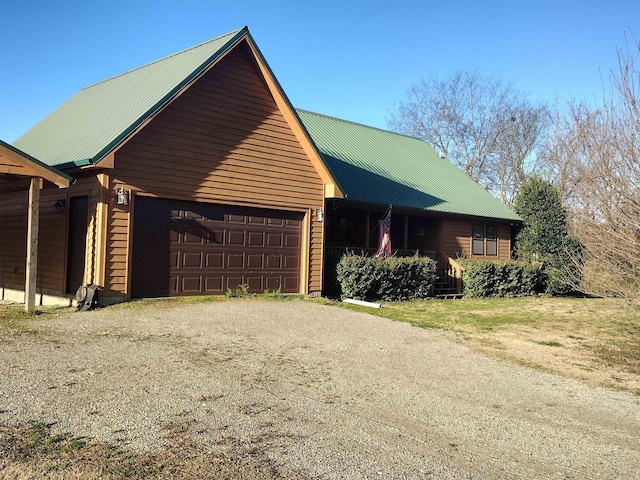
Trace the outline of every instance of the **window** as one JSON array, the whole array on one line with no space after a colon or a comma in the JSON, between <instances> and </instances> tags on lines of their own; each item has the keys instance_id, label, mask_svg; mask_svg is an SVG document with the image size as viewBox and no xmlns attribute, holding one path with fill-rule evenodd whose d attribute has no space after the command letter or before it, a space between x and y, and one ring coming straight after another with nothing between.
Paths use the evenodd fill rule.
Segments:
<instances>
[{"instance_id":1,"label":"window","mask_svg":"<svg viewBox=\"0 0 640 480\"><path fill-rule=\"evenodd\" d=\"M486 225L486 256L497 256L497 226Z\"/></svg>"},{"instance_id":2,"label":"window","mask_svg":"<svg viewBox=\"0 0 640 480\"><path fill-rule=\"evenodd\" d=\"M483 225L475 224L473 226L472 249L472 255L498 256L497 243L497 227L493 225Z\"/></svg>"},{"instance_id":3,"label":"window","mask_svg":"<svg viewBox=\"0 0 640 480\"><path fill-rule=\"evenodd\" d=\"M472 255L484 255L484 225L474 225L473 228L472 251Z\"/></svg>"}]
</instances>

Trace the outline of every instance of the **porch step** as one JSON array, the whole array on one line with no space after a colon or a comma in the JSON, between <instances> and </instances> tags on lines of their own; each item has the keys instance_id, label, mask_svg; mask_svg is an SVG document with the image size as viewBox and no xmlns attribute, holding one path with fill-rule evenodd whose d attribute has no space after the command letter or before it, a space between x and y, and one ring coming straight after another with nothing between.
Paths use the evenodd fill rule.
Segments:
<instances>
[{"instance_id":1,"label":"porch step","mask_svg":"<svg viewBox=\"0 0 640 480\"><path fill-rule=\"evenodd\" d=\"M434 297L438 299L448 299L453 300L460 299L464 298L462 294L453 293L455 294L435 294Z\"/></svg>"},{"instance_id":2,"label":"porch step","mask_svg":"<svg viewBox=\"0 0 640 480\"><path fill-rule=\"evenodd\" d=\"M434 296L437 298L462 298L462 295L458 293L456 288L446 279L439 278L435 280L434 289Z\"/></svg>"}]
</instances>

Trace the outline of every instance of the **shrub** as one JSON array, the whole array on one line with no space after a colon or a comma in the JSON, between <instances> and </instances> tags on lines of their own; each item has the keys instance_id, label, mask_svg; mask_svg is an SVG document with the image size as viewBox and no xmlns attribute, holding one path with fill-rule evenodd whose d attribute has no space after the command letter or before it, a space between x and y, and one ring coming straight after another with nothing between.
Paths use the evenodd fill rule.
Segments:
<instances>
[{"instance_id":1,"label":"shrub","mask_svg":"<svg viewBox=\"0 0 640 480\"><path fill-rule=\"evenodd\" d=\"M436 276L436 262L428 258L390 258L386 259L366 257L352 254L345 254L337 265L337 277L341 287L341 298L366 299L382 299L386 301L412 300L418 298L426 298L431 294Z\"/></svg>"},{"instance_id":2,"label":"shrub","mask_svg":"<svg viewBox=\"0 0 640 480\"><path fill-rule=\"evenodd\" d=\"M582 244L577 238L570 235L568 230L566 209L562 204L560 192L549 182L537 176L533 176L522 184L515 199L514 208L524 221L523 227L517 235L516 244L518 255L521 260L543 262L548 279L547 292L556 295L564 295L576 289L582 280L582 273L584 248Z\"/></svg>"},{"instance_id":3,"label":"shrub","mask_svg":"<svg viewBox=\"0 0 640 480\"><path fill-rule=\"evenodd\" d=\"M464 270L463 275L463 293L468 296L475 297L499 297L525 295L533 295L545 291L547 283L542 264L538 263L519 261L490 261L471 259L463 259L459 261Z\"/></svg>"},{"instance_id":4,"label":"shrub","mask_svg":"<svg viewBox=\"0 0 640 480\"><path fill-rule=\"evenodd\" d=\"M363 300L367 297L371 297L371 292L377 292L379 288L378 281L380 276L378 259L375 259L348 253L341 258L336 268L337 279L340 285L342 298L351 298Z\"/></svg>"},{"instance_id":5,"label":"shrub","mask_svg":"<svg viewBox=\"0 0 640 480\"><path fill-rule=\"evenodd\" d=\"M473 260L459 260L459 262L464 269L462 277L463 281L463 293L468 296L477 297L488 297L496 295L496 263L487 261Z\"/></svg>"}]
</instances>

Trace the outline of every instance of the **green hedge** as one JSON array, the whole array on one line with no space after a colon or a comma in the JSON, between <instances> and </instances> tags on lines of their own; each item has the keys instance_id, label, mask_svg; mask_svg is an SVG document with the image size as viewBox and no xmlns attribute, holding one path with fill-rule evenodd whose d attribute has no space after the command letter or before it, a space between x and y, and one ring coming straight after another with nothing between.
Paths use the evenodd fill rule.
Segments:
<instances>
[{"instance_id":1,"label":"green hedge","mask_svg":"<svg viewBox=\"0 0 640 480\"><path fill-rule=\"evenodd\" d=\"M519 261L490 261L470 259L462 259L458 261L464 269L463 276L463 295L474 297L500 297L538 294L547 290L548 278L541 263L534 263Z\"/></svg>"},{"instance_id":2,"label":"green hedge","mask_svg":"<svg viewBox=\"0 0 640 480\"><path fill-rule=\"evenodd\" d=\"M345 254L337 265L337 278L340 284L342 298L367 299L381 299L387 301L399 301L430 297L436 278L436 262L429 258L424 257L416 258L412 257L400 258L393 257L385 259L367 257L351 254Z\"/></svg>"}]
</instances>

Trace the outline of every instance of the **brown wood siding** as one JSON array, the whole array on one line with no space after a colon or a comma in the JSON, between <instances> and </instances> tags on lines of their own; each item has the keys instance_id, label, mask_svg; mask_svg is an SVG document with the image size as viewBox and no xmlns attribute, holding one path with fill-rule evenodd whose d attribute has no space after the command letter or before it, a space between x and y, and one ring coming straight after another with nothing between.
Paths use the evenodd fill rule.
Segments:
<instances>
[{"instance_id":1,"label":"brown wood siding","mask_svg":"<svg viewBox=\"0 0 640 480\"><path fill-rule=\"evenodd\" d=\"M511 224L503 223L498 225L498 254L499 258L506 260L511 259Z\"/></svg>"},{"instance_id":2,"label":"brown wood siding","mask_svg":"<svg viewBox=\"0 0 640 480\"><path fill-rule=\"evenodd\" d=\"M245 46L240 46L230 53L141 130L115 154L115 168L111 174L110 195L113 200L114 190L122 185L136 193L164 198L297 211L301 212L323 207L323 183L277 106ZM112 201L108 224L107 243L106 287L110 295L127 295L130 207L117 207ZM309 291L319 291L321 286L322 227L312 220L309 279Z\"/></svg>"},{"instance_id":3,"label":"brown wood siding","mask_svg":"<svg viewBox=\"0 0 640 480\"><path fill-rule=\"evenodd\" d=\"M471 255L470 242L473 222L467 219L449 218L443 218L441 222L442 229L441 234L441 252L446 255L452 258L467 257Z\"/></svg>"},{"instance_id":4,"label":"brown wood siding","mask_svg":"<svg viewBox=\"0 0 640 480\"><path fill-rule=\"evenodd\" d=\"M312 214L311 222L310 243L312 247L310 250L309 261L309 292L320 292L322 284L323 252L321 247L323 240L323 232L324 222L315 221Z\"/></svg>"},{"instance_id":5,"label":"brown wood siding","mask_svg":"<svg viewBox=\"0 0 640 480\"><path fill-rule=\"evenodd\" d=\"M48 185L41 191L38 253L37 286L38 290L48 294L63 294L65 289L65 274L67 239L67 219L70 196L90 195L91 189L96 183L95 177L91 175L78 177L76 184L67 189L59 189ZM14 193L0 195L0 229L3 233L0 237L0 284L8 288L24 289L26 254L27 208L28 199L26 190ZM54 213L54 205L57 200L64 200L66 205L63 213ZM90 201L89 223L95 214L95 205ZM93 251L93 238L88 234L88 253ZM87 268L91 272L94 258L88 255ZM89 282L91 277L86 277Z\"/></svg>"},{"instance_id":6,"label":"brown wood siding","mask_svg":"<svg viewBox=\"0 0 640 480\"><path fill-rule=\"evenodd\" d=\"M509 223L504 223L483 219L476 220L461 218L453 218L450 217L442 219L442 231L441 250L444 254L453 258L462 257L471 257L471 237L474 224L483 225L493 225L497 226L498 243L498 256L485 256L473 255L474 258L499 259L506 260L510 260L510 247L511 227Z\"/></svg>"},{"instance_id":7,"label":"brown wood siding","mask_svg":"<svg viewBox=\"0 0 640 480\"><path fill-rule=\"evenodd\" d=\"M0 240L0 282L2 286L14 288L18 287L24 289L25 277L27 221L27 212L28 194L26 190L0 196Z\"/></svg>"},{"instance_id":8,"label":"brown wood siding","mask_svg":"<svg viewBox=\"0 0 640 480\"><path fill-rule=\"evenodd\" d=\"M112 197L109 207L107 231L106 262L104 296L110 298L124 298L127 292L128 268L129 228L130 219L129 215L132 211L133 205L129 207L125 206L116 205ZM115 187L109 189L113 192Z\"/></svg>"},{"instance_id":9,"label":"brown wood siding","mask_svg":"<svg viewBox=\"0 0 640 480\"><path fill-rule=\"evenodd\" d=\"M54 205L58 199L65 201L66 208L68 205L67 190L59 190L55 188L42 190L40 201L40 219L38 253L37 287L54 293L63 294L65 286L65 261L67 234L67 208L61 213L54 213Z\"/></svg>"}]
</instances>

